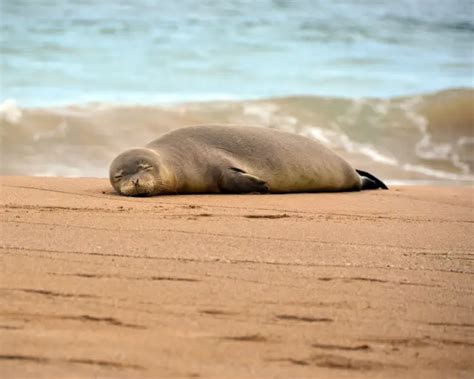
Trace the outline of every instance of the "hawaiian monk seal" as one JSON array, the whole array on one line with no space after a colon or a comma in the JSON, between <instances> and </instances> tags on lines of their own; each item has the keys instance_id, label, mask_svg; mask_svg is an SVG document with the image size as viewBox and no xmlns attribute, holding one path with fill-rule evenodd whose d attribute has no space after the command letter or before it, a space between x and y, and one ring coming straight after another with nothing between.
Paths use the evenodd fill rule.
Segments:
<instances>
[{"instance_id":1,"label":"hawaiian monk seal","mask_svg":"<svg viewBox=\"0 0 474 379\"><path fill-rule=\"evenodd\" d=\"M315 140L298 135L266 128L227 126L193 126L174 130L165 134L142 148L137 148L126 151L115 158L110 167L110 182L117 193L127 196L147 196L183 193L268 193L354 191L366 189L387 188L380 180L365 172L353 169L350 164L334 152Z\"/></svg>"}]
</instances>

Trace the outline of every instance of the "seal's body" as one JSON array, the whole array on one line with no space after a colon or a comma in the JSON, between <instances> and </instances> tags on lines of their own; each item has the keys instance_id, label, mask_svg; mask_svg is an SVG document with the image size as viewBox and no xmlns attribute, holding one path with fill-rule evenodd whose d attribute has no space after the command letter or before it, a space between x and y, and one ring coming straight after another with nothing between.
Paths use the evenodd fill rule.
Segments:
<instances>
[{"instance_id":1,"label":"seal's body","mask_svg":"<svg viewBox=\"0 0 474 379\"><path fill-rule=\"evenodd\" d=\"M145 196L178 193L236 193L255 192L266 193L349 191L365 189L386 188L384 184L370 174L355 170L341 157L317 141L301 136L266 128L219 126L196 126L174 130L149 143L145 148L133 149L120 154L112 163L110 170L110 179L113 187L119 194L133 196Z\"/></svg>"}]
</instances>

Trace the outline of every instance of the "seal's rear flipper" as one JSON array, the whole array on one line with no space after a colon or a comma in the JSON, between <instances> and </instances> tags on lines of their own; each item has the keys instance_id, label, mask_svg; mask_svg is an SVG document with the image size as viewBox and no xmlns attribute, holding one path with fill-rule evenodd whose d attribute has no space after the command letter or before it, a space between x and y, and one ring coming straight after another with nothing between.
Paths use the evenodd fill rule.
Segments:
<instances>
[{"instance_id":1,"label":"seal's rear flipper","mask_svg":"<svg viewBox=\"0 0 474 379\"><path fill-rule=\"evenodd\" d=\"M219 188L221 192L228 193L252 193L250 192L267 193L269 188L266 186L266 182L257 177L249 174L239 168L231 167L223 173L221 178L219 182Z\"/></svg>"},{"instance_id":2,"label":"seal's rear flipper","mask_svg":"<svg viewBox=\"0 0 474 379\"><path fill-rule=\"evenodd\" d=\"M388 187L381 181L377 178L371 174L361 170L356 170L357 173L361 176L362 182L362 190L379 189L388 189Z\"/></svg>"}]
</instances>

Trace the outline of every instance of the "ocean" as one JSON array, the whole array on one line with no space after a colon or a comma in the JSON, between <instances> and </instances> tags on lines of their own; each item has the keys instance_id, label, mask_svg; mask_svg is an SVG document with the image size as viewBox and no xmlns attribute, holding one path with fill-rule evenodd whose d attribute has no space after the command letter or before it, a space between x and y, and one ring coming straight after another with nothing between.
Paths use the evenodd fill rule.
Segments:
<instances>
[{"instance_id":1,"label":"ocean","mask_svg":"<svg viewBox=\"0 0 474 379\"><path fill-rule=\"evenodd\" d=\"M243 123L291 131L321 140L362 169L369 168L393 183L412 181L442 181L473 184L474 176L474 0L403 0L399 1L367 0L352 1L294 0L216 1L168 0L103 1L89 0L1 0L0 17L0 134L2 141L1 174L20 175L107 176L108 165L115 155L125 148L143 145L167 130L196 123Z\"/></svg>"}]
</instances>

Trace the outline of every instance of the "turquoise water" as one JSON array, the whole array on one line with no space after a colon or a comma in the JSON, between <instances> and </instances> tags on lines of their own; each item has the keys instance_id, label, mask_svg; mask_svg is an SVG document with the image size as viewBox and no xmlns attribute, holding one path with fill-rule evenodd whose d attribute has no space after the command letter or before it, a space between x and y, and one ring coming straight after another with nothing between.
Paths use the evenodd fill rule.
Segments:
<instances>
[{"instance_id":1,"label":"turquoise water","mask_svg":"<svg viewBox=\"0 0 474 379\"><path fill-rule=\"evenodd\" d=\"M130 1L56 0L1 0L1 100L14 99L22 106L31 106L98 101L129 103L149 103L191 100L242 99L282 96L298 94L343 97L387 97L426 92L449 88L473 86L474 38L474 2L470 0L433 1L429 0L393 1L324 1L306 0L204 1L178 0L160 1L140 0Z\"/></svg>"}]
</instances>

